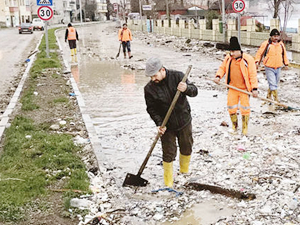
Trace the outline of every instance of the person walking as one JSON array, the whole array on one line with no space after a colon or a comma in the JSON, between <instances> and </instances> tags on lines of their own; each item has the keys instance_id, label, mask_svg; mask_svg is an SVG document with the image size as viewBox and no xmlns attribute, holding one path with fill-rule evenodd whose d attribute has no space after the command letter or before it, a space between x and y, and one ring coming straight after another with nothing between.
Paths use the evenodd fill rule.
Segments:
<instances>
[{"instance_id":1,"label":"person walking","mask_svg":"<svg viewBox=\"0 0 300 225\"><path fill-rule=\"evenodd\" d=\"M79 39L77 31L72 25L73 24L69 23L65 33L65 41L66 43L68 39L70 49L71 51L72 62L77 62L77 55L76 40L80 41L79 40Z\"/></svg>"},{"instance_id":2,"label":"person walking","mask_svg":"<svg viewBox=\"0 0 300 225\"><path fill-rule=\"evenodd\" d=\"M237 88L248 91L253 93L253 97L258 97L258 90L257 92L258 85L256 68L254 58L247 54L242 52L237 37L231 37L229 46L230 54L226 56L223 62L219 68L217 72L215 77L214 82L218 84L224 75L226 75L226 83ZM232 123L232 128L235 134L237 133L238 123L237 111L239 106L240 111L242 115L242 134L247 135L248 131L248 127L250 112L250 108L249 95L246 94L233 89L229 89L228 93L227 102L228 110Z\"/></svg>"},{"instance_id":3,"label":"person walking","mask_svg":"<svg viewBox=\"0 0 300 225\"><path fill-rule=\"evenodd\" d=\"M146 64L145 75L151 79L144 88L144 95L148 112L150 116L155 123L161 136L163 164L164 172L164 182L167 187L173 187L173 161L175 160L177 153L177 149L176 138L178 143L180 152L179 158L180 166L180 173L188 173L190 160L192 151L193 140L192 133L192 124L191 109L186 96L195 97L198 93L197 87L188 80L185 82L181 82L184 76L182 72L173 70L169 70L164 67L161 62L160 59L152 57L147 60ZM160 127L168 110L178 89L181 92L174 109L165 127Z\"/></svg>"},{"instance_id":4,"label":"person walking","mask_svg":"<svg viewBox=\"0 0 300 225\"><path fill-rule=\"evenodd\" d=\"M284 66L288 67L289 61L287 57L286 49L283 42L280 39L280 34L277 29L273 29L270 33L270 38L262 43L256 54L255 60L258 70L258 67L263 57L263 63L265 67L265 71L267 78L269 86L267 97L269 100L273 96L274 101L279 102L278 95L278 84L280 80L280 76L281 68Z\"/></svg>"},{"instance_id":5,"label":"person walking","mask_svg":"<svg viewBox=\"0 0 300 225\"><path fill-rule=\"evenodd\" d=\"M127 50L129 59L130 59L134 56L131 55L131 48L130 41L132 41L132 34L129 28L127 28L127 24L125 23L124 23L122 28L119 30L118 35L119 40L121 43L123 48L124 58L126 58L126 48Z\"/></svg>"}]
</instances>

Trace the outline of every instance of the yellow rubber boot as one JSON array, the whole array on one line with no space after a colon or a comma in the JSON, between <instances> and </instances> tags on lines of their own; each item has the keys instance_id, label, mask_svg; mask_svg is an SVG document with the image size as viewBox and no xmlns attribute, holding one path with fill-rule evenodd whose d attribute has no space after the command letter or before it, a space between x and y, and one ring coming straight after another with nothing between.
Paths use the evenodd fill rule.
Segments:
<instances>
[{"instance_id":1,"label":"yellow rubber boot","mask_svg":"<svg viewBox=\"0 0 300 225\"><path fill-rule=\"evenodd\" d=\"M249 116L250 115L242 115L242 131L243 135L247 135L248 131Z\"/></svg>"},{"instance_id":2,"label":"yellow rubber boot","mask_svg":"<svg viewBox=\"0 0 300 225\"><path fill-rule=\"evenodd\" d=\"M74 54L74 49L71 49L71 56L75 55Z\"/></svg>"},{"instance_id":3,"label":"yellow rubber boot","mask_svg":"<svg viewBox=\"0 0 300 225\"><path fill-rule=\"evenodd\" d=\"M74 52L74 54L77 55L77 49L75 47Z\"/></svg>"},{"instance_id":4,"label":"yellow rubber boot","mask_svg":"<svg viewBox=\"0 0 300 225\"><path fill-rule=\"evenodd\" d=\"M179 157L180 169L180 173L188 173L189 171L189 167L191 155L184 155L180 154Z\"/></svg>"},{"instance_id":5,"label":"yellow rubber boot","mask_svg":"<svg viewBox=\"0 0 300 225\"><path fill-rule=\"evenodd\" d=\"M278 97L278 91L277 90L274 90L272 91L271 92L273 96L274 100L275 101L279 102Z\"/></svg>"},{"instance_id":6,"label":"yellow rubber boot","mask_svg":"<svg viewBox=\"0 0 300 225\"><path fill-rule=\"evenodd\" d=\"M268 91L266 98L271 99L271 90L269 88Z\"/></svg>"},{"instance_id":7,"label":"yellow rubber boot","mask_svg":"<svg viewBox=\"0 0 300 225\"><path fill-rule=\"evenodd\" d=\"M270 89L269 88L267 94L266 98L268 99L272 99L271 96L272 94ZM267 103L267 102L263 102L262 105L268 104Z\"/></svg>"},{"instance_id":8,"label":"yellow rubber boot","mask_svg":"<svg viewBox=\"0 0 300 225\"><path fill-rule=\"evenodd\" d=\"M172 187L173 185L173 162L167 163L169 162L163 162L164 174L164 181L166 186L168 187Z\"/></svg>"},{"instance_id":9,"label":"yellow rubber boot","mask_svg":"<svg viewBox=\"0 0 300 225\"><path fill-rule=\"evenodd\" d=\"M230 116L232 123L232 127L233 131L237 131L238 123L238 121L237 114L230 114Z\"/></svg>"}]
</instances>

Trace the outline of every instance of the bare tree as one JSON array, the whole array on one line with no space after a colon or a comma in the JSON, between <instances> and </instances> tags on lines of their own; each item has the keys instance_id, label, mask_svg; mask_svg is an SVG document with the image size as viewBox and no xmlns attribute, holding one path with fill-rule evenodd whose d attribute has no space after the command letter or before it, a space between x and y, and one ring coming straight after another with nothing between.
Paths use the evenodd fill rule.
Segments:
<instances>
[{"instance_id":1,"label":"bare tree","mask_svg":"<svg viewBox=\"0 0 300 225\"><path fill-rule=\"evenodd\" d=\"M113 4L109 1L111 0L106 0L107 8L107 13L106 14L107 20L110 20L110 17L113 13L114 15L114 9Z\"/></svg>"},{"instance_id":2,"label":"bare tree","mask_svg":"<svg viewBox=\"0 0 300 225\"><path fill-rule=\"evenodd\" d=\"M273 1L269 1L271 2L269 3L271 7L270 6L271 10L275 9L274 10L273 18L279 18L279 13L281 1L282 2L286 0L271 0Z\"/></svg>"},{"instance_id":3,"label":"bare tree","mask_svg":"<svg viewBox=\"0 0 300 225\"><path fill-rule=\"evenodd\" d=\"M284 13L283 28L283 29L284 34L286 31L287 23L291 16L294 9L293 4L294 2L295 4L294 0L286 0L282 2L282 5L284 9Z\"/></svg>"}]
</instances>

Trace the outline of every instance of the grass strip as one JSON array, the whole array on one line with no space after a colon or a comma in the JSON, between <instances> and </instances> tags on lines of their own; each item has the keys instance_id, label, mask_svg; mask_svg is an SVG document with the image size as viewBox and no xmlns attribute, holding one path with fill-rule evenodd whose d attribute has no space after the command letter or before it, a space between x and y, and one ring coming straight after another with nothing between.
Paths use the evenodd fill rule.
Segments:
<instances>
[{"instance_id":1,"label":"grass strip","mask_svg":"<svg viewBox=\"0 0 300 225\"><path fill-rule=\"evenodd\" d=\"M44 113L39 108L34 91L40 77L44 75L47 68L61 68L61 64L56 50L57 48L54 28L49 31L49 38L50 58L46 58L46 51L45 38L42 40L36 60L31 68L29 78L26 82L26 88L22 94L20 101L23 105L13 120L10 127L6 129L0 159L0 222L14 221L18 223L27 219L28 212L32 209L33 205L40 210L47 210L45 203L49 197L53 194L50 187L63 188L73 190L79 190L85 192L89 192L89 182L84 163L80 159L78 152L83 148L75 145L70 135L54 133L49 130L50 123L37 124L34 120L34 113ZM69 199L80 194L69 191L64 194L65 206L69 208ZM70 103L67 97L56 98L57 96L53 96L52 102L64 104Z\"/></svg>"}]
</instances>

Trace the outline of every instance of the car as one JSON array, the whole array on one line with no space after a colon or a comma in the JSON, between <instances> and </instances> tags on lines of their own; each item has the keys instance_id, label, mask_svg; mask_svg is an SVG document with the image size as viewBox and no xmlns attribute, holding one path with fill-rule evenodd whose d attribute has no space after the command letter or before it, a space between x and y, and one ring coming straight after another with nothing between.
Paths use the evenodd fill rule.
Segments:
<instances>
[{"instance_id":1,"label":"car","mask_svg":"<svg viewBox=\"0 0 300 225\"><path fill-rule=\"evenodd\" d=\"M32 20L33 30L42 30L43 32L45 24L44 23L40 18L35 18Z\"/></svg>"},{"instance_id":2,"label":"car","mask_svg":"<svg viewBox=\"0 0 300 225\"><path fill-rule=\"evenodd\" d=\"M19 34L21 34L25 32L28 32L32 34L33 32L33 27L31 23L22 23L19 27Z\"/></svg>"}]
</instances>

